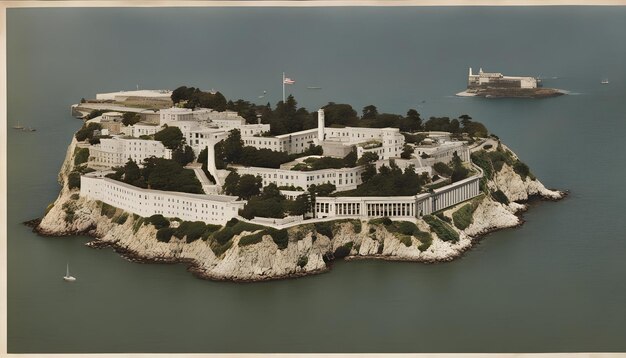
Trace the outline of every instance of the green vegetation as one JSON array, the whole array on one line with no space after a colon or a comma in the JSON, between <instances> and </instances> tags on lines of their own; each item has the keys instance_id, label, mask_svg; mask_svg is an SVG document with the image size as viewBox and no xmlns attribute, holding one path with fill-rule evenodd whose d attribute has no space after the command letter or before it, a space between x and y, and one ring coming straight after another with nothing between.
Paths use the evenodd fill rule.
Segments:
<instances>
[{"instance_id":1,"label":"green vegetation","mask_svg":"<svg viewBox=\"0 0 626 358\"><path fill-rule=\"evenodd\" d=\"M496 191L491 192L491 196L497 201L505 205L508 205L510 202L505 193L500 190L496 190Z\"/></svg>"},{"instance_id":2,"label":"green vegetation","mask_svg":"<svg viewBox=\"0 0 626 358\"><path fill-rule=\"evenodd\" d=\"M75 136L76 140L80 142L86 140L92 139L94 137L93 132L96 130L101 130L102 126L98 123L89 123L88 125L84 124L76 133Z\"/></svg>"},{"instance_id":3,"label":"green vegetation","mask_svg":"<svg viewBox=\"0 0 626 358\"><path fill-rule=\"evenodd\" d=\"M163 228L168 227L170 226L170 222L163 215L159 214L156 214L149 217L145 220L146 223L151 224L157 229L157 230Z\"/></svg>"},{"instance_id":4,"label":"green vegetation","mask_svg":"<svg viewBox=\"0 0 626 358\"><path fill-rule=\"evenodd\" d=\"M178 163L182 166L184 166L194 161L195 157L193 150L190 146L187 145L179 147L172 152L172 160L176 161Z\"/></svg>"},{"instance_id":5,"label":"green vegetation","mask_svg":"<svg viewBox=\"0 0 626 358\"><path fill-rule=\"evenodd\" d=\"M404 172L390 160L390 168L384 165L380 167L379 172L371 177L369 180L360 185L355 189L348 191L339 192L334 194L336 196L407 196L414 195L420 192L422 185L424 185L427 179L427 174L421 175L416 174L413 165L406 168Z\"/></svg>"},{"instance_id":6,"label":"green vegetation","mask_svg":"<svg viewBox=\"0 0 626 358\"><path fill-rule=\"evenodd\" d=\"M154 139L161 142L167 148L173 150L177 149L181 147L184 140L183 134L178 127L167 127L158 132L154 134Z\"/></svg>"},{"instance_id":7,"label":"green vegetation","mask_svg":"<svg viewBox=\"0 0 626 358\"><path fill-rule=\"evenodd\" d=\"M404 159L409 159L411 158L413 153L414 153L414 148L406 144L403 146L403 150L401 154L401 158Z\"/></svg>"},{"instance_id":8,"label":"green vegetation","mask_svg":"<svg viewBox=\"0 0 626 358\"><path fill-rule=\"evenodd\" d=\"M74 165L79 165L87 162L89 158L89 149L87 148L82 148L76 147L76 148L74 152Z\"/></svg>"},{"instance_id":9,"label":"green vegetation","mask_svg":"<svg viewBox=\"0 0 626 358\"><path fill-rule=\"evenodd\" d=\"M157 230L156 239L161 242L169 242L174 233L174 229L169 227L162 227Z\"/></svg>"},{"instance_id":10,"label":"green vegetation","mask_svg":"<svg viewBox=\"0 0 626 358\"><path fill-rule=\"evenodd\" d=\"M134 219L133 226L133 233L137 233L137 232L139 229L144 223L145 222L145 218L134 215L133 216L133 221Z\"/></svg>"},{"instance_id":11,"label":"green vegetation","mask_svg":"<svg viewBox=\"0 0 626 358\"><path fill-rule=\"evenodd\" d=\"M259 176L255 176L247 174L241 176L235 171L231 171L225 180L223 188L226 194L235 196L247 200L254 196L259 195L262 187L262 178Z\"/></svg>"},{"instance_id":12,"label":"green vegetation","mask_svg":"<svg viewBox=\"0 0 626 358\"><path fill-rule=\"evenodd\" d=\"M353 242L351 241L343 245L338 247L334 252L334 257L337 259L343 258L349 255L351 250L353 246Z\"/></svg>"},{"instance_id":13,"label":"green vegetation","mask_svg":"<svg viewBox=\"0 0 626 358\"><path fill-rule=\"evenodd\" d=\"M428 243L428 247L432 241L432 238L430 233L422 231L412 222L406 221L393 221L387 217L379 218L368 221L372 225L384 225L387 231L391 233L403 243L403 244L408 247L412 245L411 235L415 237L421 242L421 247L424 243Z\"/></svg>"},{"instance_id":14,"label":"green vegetation","mask_svg":"<svg viewBox=\"0 0 626 358\"><path fill-rule=\"evenodd\" d=\"M183 168L180 164L173 160L162 158L151 157L145 159L143 163L143 168L139 168L135 161L129 160L124 167L113 168L116 172L106 175L106 177L127 183L137 187L168 191L174 191L190 193L203 193L201 184L196 177L193 170Z\"/></svg>"},{"instance_id":15,"label":"green vegetation","mask_svg":"<svg viewBox=\"0 0 626 358\"><path fill-rule=\"evenodd\" d=\"M80 173L75 171L71 172L70 172L68 176L68 188L71 189L80 188Z\"/></svg>"},{"instance_id":16,"label":"green vegetation","mask_svg":"<svg viewBox=\"0 0 626 358\"><path fill-rule=\"evenodd\" d=\"M109 218L110 220L114 216L117 210L116 208L108 204L104 203L102 203L101 210L100 214Z\"/></svg>"},{"instance_id":17,"label":"green vegetation","mask_svg":"<svg viewBox=\"0 0 626 358\"><path fill-rule=\"evenodd\" d=\"M123 115L122 124L125 126L130 126L135 124L139 122L141 118L139 114L131 112L124 112Z\"/></svg>"},{"instance_id":18,"label":"green vegetation","mask_svg":"<svg viewBox=\"0 0 626 358\"><path fill-rule=\"evenodd\" d=\"M442 162L437 162L433 165L433 169L440 175L442 175L448 177L452 175L453 171L448 165Z\"/></svg>"},{"instance_id":19,"label":"green vegetation","mask_svg":"<svg viewBox=\"0 0 626 358\"><path fill-rule=\"evenodd\" d=\"M128 217L128 213L124 212L118 216L114 221L117 224L122 225L127 221Z\"/></svg>"},{"instance_id":20,"label":"green vegetation","mask_svg":"<svg viewBox=\"0 0 626 358\"><path fill-rule=\"evenodd\" d=\"M308 262L308 256L304 255L300 257L299 258L297 262L297 266L301 267L302 269Z\"/></svg>"},{"instance_id":21,"label":"green vegetation","mask_svg":"<svg viewBox=\"0 0 626 358\"><path fill-rule=\"evenodd\" d=\"M262 242L262 238L266 233L262 230L258 232L253 234L242 237L239 241L239 246L246 246L251 245Z\"/></svg>"},{"instance_id":22,"label":"green vegetation","mask_svg":"<svg viewBox=\"0 0 626 358\"><path fill-rule=\"evenodd\" d=\"M405 138L405 142L408 143L418 144L427 137L427 135L423 133L410 134L408 133L401 133L403 134Z\"/></svg>"},{"instance_id":23,"label":"green vegetation","mask_svg":"<svg viewBox=\"0 0 626 358\"><path fill-rule=\"evenodd\" d=\"M454 212L452 216L454 224L458 229L463 230L470 226L473 221L473 214L477 207L474 203L468 203L460 208Z\"/></svg>"},{"instance_id":24,"label":"green vegetation","mask_svg":"<svg viewBox=\"0 0 626 358\"><path fill-rule=\"evenodd\" d=\"M466 115L462 115L458 117L462 120L454 119L450 120L450 117L432 117L424 123L424 130L429 131L441 131L450 132L454 134L459 133L466 133L472 137L487 137L489 133L485 126L481 123L472 121L470 116Z\"/></svg>"},{"instance_id":25,"label":"green vegetation","mask_svg":"<svg viewBox=\"0 0 626 358\"><path fill-rule=\"evenodd\" d=\"M196 108L196 107L213 109L217 111L222 111L226 110L227 102L224 96L219 92L206 92L202 91L198 88L182 86L175 89L172 93L171 98L174 104L184 102L184 106L187 108Z\"/></svg>"},{"instance_id":26,"label":"green vegetation","mask_svg":"<svg viewBox=\"0 0 626 358\"><path fill-rule=\"evenodd\" d=\"M199 239L202 238L206 239L213 233L219 230L222 227L218 225L205 224L205 223L201 221L196 221L192 222L188 221L184 221L179 224L179 226L173 230L173 235L179 239L186 238L186 243L190 243Z\"/></svg>"},{"instance_id":27,"label":"green vegetation","mask_svg":"<svg viewBox=\"0 0 626 358\"><path fill-rule=\"evenodd\" d=\"M445 241L449 241L456 242L459 240L459 236L457 232L448 224L440 220L434 216L427 215L422 218L431 228L437 235L441 240Z\"/></svg>"}]
</instances>

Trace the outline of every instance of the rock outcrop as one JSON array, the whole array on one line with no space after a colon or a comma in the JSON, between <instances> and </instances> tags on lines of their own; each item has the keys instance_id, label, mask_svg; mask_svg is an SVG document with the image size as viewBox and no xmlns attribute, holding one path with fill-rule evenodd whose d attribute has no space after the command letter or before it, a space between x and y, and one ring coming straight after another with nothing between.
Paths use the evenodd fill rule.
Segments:
<instances>
[{"instance_id":1,"label":"rock outcrop","mask_svg":"<svg viewBox=\"0 0 626 358\"><path fill-rule=\"evenodd\" d=\"M41 235L58 236L80 234L90 235L96 238L87 245L98 247L110 246L129 259L154 262L183 262L189 264L189 270L200 277L216 280L245 281L256 281L301 276L329 271L329 263L337 256L352 260L361 258L425 262L439 262L452 260L473 246L479 237L494 230L518 226L523 222L518 215L527 208L525 202L534 197L555 200L562 198L564 193L547 189L538 181L528 176L524 179L506 164L485 183L489 193L500 189L511 202L503 205L486 193L470 201L474 208L471 223L463 230L456 228L452 219L454 213L468 203L462 203L441 213L446 220L453 222L448 226L460 236L456 241L442 241L424 220L418 219L413 222L419 231L430 234L432 242L412 236L401 236L383 224L364 221L359 222L342 220L333 224L333 236L329 237L317 232L310 223L288 229L289 242L286 248L280 249L270 235L264 235L260 242L248 245L239 245L240 238L252 233L243 232L233 237L229 248L216 254L211 245L210 239L198 239L189 243L183 238L172 237L168 243L157 240L157 230L153 225L143 223L143 219L119 210L113 215L102 212L102 203L79 196L78 189L68 189L68 175L73 169L73 153L77 144L74 139L69 147L58 179L63 186L57 199L35 229Z\"/></svg>"}]
</instances>

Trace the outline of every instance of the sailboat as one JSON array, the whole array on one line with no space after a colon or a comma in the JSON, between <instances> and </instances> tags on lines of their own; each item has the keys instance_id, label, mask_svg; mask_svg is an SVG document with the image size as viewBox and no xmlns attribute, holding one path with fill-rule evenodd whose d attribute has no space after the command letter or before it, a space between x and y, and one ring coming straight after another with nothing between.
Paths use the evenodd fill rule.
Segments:
<instances>
[{"instance_id":1,"label":"sailboat","mask_svg":"<svg viewBox=\"0 0 626 358\"><path fill-rule=\"evenodd\" d=\"M602 80L601 83L602 84L609 84L609 80L606 78Z\"/></svg>"},{"instance_id":2,"label":"sailboat","mask_svg":"<svg viewBox=\"0 0 626 358\"><path fill-rule=\"evenodd\" d=\"M16 125L13 126L14 130L15 129L23 130L25 128L19 124L19 120Z\"/></svg>"},{"instance_id":3,"label":"sailboat","mask_svg":"<svg viewBox=\"0 0 626 358\"><path fill-rule=\"evenodd\" d=\"M77 279L70 275L69 270L69 264L67 264L66 273L66 275L62 278L66 281L71 282L77 281L75 280Z\"/></svg>"}]
</instances>

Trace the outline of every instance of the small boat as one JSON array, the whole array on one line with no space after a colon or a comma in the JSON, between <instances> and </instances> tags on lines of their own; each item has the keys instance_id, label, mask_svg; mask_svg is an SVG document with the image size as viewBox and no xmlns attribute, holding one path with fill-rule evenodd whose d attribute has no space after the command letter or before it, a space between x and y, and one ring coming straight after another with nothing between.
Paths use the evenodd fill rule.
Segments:
<instances>
[{"instance_id":1,"label":"small boat","mask_svg":"<svg viewBox=\"0 0 626 358\"><path fill-rule=\"evenodd\" d=\"M70 275L69 270L69 264L67 264L66 273L66 274L63 278L64 280L68 282L72 282L76 281L76 278Z\"/></svg>"},{"instance_id":2,"label":"small boat","mask_svg":"<svg viewBox=\"0 0 626 358\"><path fill-rule=\"evenodd\" d=\"M308 87L306 88L308 89L323 89L320 87L310 86Z\"/></svg>"},{"instance_id":3,"label":"small boat","mask_svg":"<svg viewBox=\"0 0 626 358\"><path fill-rule=\"evenodd\" d=\"M24 131L32 132L36 131L36 129L31 127L27 127L29 128L23 128Z\"/></svg>"},{"instance_id":4,"label":"small boat","mask_svg":"<svg viewBox=\"0 0 626 358\"><path fill-rule=\"evenodd\" d=\"M19 120L16 125L13 126L14 129L22 130L25 128L19 124Z\"/></svg>"},{"instance_id":5,"label":"small boat","mask_svg":"<svg viewBox=\"0 0 626 358\"><path fill-rule=\"evenodd\" d=\"M607 79L603 79L601 82L601 84L609 84L609 80Z\"/></svg>"}]
</instances>

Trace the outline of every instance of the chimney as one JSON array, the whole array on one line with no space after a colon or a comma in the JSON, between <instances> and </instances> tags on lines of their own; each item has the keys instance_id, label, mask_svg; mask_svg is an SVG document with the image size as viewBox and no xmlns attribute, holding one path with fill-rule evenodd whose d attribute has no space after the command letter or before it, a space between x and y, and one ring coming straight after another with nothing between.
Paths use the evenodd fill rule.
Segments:
<instances>
[{"instance_id":1,"label":"chimney","mask_svg":"<svg viewBox=\"0 0 626 358\"><path fill-rule=\"evenodd\" d=\"M318 141L321 146L321 143L324 139L324 129L325 125L324 110L319 108L318 113Z\"/></svg>"}]
</instances>

